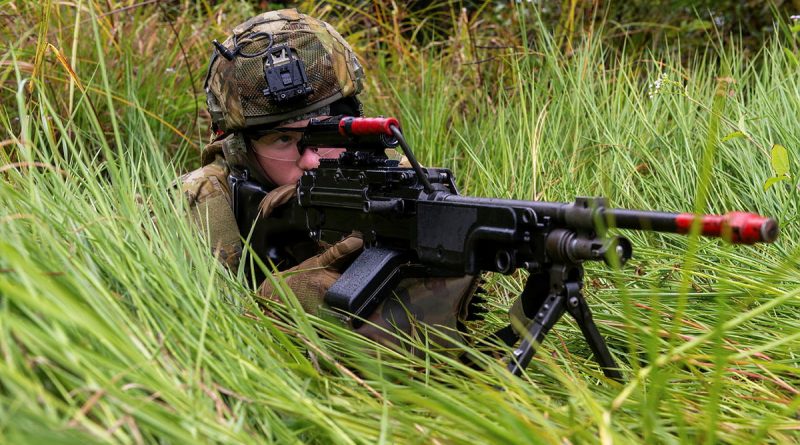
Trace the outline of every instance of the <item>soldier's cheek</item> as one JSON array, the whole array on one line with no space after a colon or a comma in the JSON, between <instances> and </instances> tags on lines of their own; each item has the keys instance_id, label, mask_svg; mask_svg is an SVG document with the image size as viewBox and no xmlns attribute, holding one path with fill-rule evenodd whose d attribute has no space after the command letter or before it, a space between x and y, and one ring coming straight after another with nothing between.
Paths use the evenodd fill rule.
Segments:
<instances>
[{"instance_id":1,"label":"soldier's cheek","mask_svg":"<svg viewBox=\"0 0 800 445\"><path fill-rule=\"evenodd\" d=\"M296 161L283 161L259 159L259 163L267 177L271 182L278 186L295 183L302 176L303 170L297 166Z\"/></svg>"}]
</instances>

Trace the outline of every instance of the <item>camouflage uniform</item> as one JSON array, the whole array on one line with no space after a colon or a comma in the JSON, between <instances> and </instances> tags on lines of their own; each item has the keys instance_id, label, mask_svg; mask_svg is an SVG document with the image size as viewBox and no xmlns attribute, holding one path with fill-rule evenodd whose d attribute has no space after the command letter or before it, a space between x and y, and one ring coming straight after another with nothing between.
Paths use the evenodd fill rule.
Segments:
<instances>
[{"instance_id":1,"label":"camouflage uniform","mask_svg":"<svg viewBox=\"0 0 800 445\"><path fill-rule=\"evenodd\" d=\"M234 28L233 35L220 45L212 58L206 80L209 110L217 138L203 150L201 168L181 177L182 189L188 200L192 220L202 235L208 237L217 258L231 269L237 268L242 254L242 243L232 209L232 199L227 179L232 169L246 168L255 180L265 185L269 184L246 144L243 134L247 129L275 125L320 115L333 114L334 108L343 104L358 111L349 114L360 115L360 104L355 97L362 87L363 71L347 42L327 23L309 17L290 9L261 14ZM461 340L459 332L460 321L466 318L468 305L476 286L476 279L467 276L458 278L403 279L391 297L386 299L368 318L369 322L357 330L363 335L386 344L397 344L396 338L383 331L394 332L395 327L407 335L423 336L416 322L420 321L446 333L454 339ZM288 104L270 98L265 73L273 46L287 45L298 59L303 60L313 92ZM320 308L308 302L320 302L320 296L297 295L306 310L319 313ZM450 338L430 338L444 347L452 344ZM320 252L331 246L319 245Z\"/></svg>"},{"instance_id":2,"label":"camouflage uniform","mask_svg":"<svg viewBox=\"0 0 800 445\"><path fill-rule=\"evenodd\" d=\"M235 270L238 266L242 251L242 243L232 209L231 193L227 179L230 169L222 156L216 156L212 162L196 170L184 175L180 178L182 191L188 200L191 218L196 227L212 242L214 256L230 269Z\"/></svg>"}]
</instances>

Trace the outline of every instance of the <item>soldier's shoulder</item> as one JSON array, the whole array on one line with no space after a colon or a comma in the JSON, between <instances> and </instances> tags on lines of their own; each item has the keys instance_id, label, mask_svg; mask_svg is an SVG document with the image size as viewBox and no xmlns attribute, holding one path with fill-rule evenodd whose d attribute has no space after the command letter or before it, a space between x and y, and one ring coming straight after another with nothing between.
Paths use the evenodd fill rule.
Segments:
<instances>
[{"instance_id":1,"label":"soldier's shoulder","mask_svg":"<svg viewBox=\"0 0 800 445\"><path fill-rule=\"evenodd\" d=\"M229 198L230 192L227 179L230 172L230 169L222 156L217 156L213 161L197 169L187 173L181 176L178 181L181 189L187 196L191 204L204 200L211 196L221 194Z\"/></svg>"},{"instance_id":2,"label":"soldier's shoulder","mask_svg":"<svg viewBox=\"0 0 800 445\"><path fill-rule=\"evenodd\" d=\"M223 156L216 156L213 161L197 169L183 175L179 178L179 182L182 184L197 182L208 180L209 177L213 177L226 180L230 170Z\"/></svg>"},{"instance_id":3,"label":"soldier's shoulder","mask_svg":"<svg viewBox=\"0 0 800 445\"><path fill-rule=\"evenodd\" d=\"M231 269L236 269L241 254L242 248L238 227L232 209L231 200L231 194L228 183L229 167L222 156L216 156L213 161L180 177L178 183L189 204L189 213L200 233L207 237L216 257Z\"/></svg>"}]
</instances>

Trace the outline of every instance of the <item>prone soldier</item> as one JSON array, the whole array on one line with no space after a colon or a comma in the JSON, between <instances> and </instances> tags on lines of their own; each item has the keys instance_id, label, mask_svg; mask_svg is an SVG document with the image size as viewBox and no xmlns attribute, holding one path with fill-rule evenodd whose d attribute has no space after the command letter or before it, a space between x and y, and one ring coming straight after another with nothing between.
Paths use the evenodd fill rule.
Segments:
<instances>
[{"instance_id":1,"label":"prone soldier","mask_svg":"<svg viewBox=\"0 0 800 445\"><path fill-rule=\"evenodd\" d=\"M362 106L357 96L362 90L364 72L353 50L343 37L327 23L289 9L261 13L235 27L223 44L216 41L205 81L208 108L212 121L212 139L201 154L202 167L181 177L182 189L188 198L193 222L202 234L208 237L217 258L229 268L236 269L243 254L242 233L248 233L235 218L230 182L233 177L243 177L256 182L270 191L262 203L262 215L267 217L274 210L295 197L295 185L304 172L318 167L321 157L338 157L340 149L297 149L302 131L312 117L319 119L334 116L362 116ZM388 344L397 344L397 337L391 332L412 335L419 326L430 325L450 336L436 339L441 346L452 346L454 341L463 341L463 323L472 313L477 280L473 275L453 278L409 278L401 280L390 298L383 301L356 330L367 337ZM325 310L324 295L364 246L359 234L355 233L332 245L302 239L272 260L306 312L316 315ZM257 292L264 298L278 299L271 279L264 279Z\"/></svg>"}]
</instances>

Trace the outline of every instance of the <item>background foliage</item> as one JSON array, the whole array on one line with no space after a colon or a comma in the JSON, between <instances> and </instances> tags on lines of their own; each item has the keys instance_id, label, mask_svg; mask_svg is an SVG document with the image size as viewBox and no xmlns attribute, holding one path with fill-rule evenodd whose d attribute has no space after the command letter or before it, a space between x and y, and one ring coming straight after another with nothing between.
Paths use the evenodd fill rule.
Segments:
<instances>
[{"instance_id":1,"label":"background foliage","mask_svg":"<svg viewBox=\"0 0 800 445\"><path fill-rule=\"evenodd\" d=\"M604 380L573 323L558 325L523 378L509 378L500 360L480 355L486 371L472 371L426 344L424 335L406 340L428 353L419 358L373 345L327 321L305 316L290 294L274 320L263 316L241 276L223 271L183 217L184 200L171 186L176 176L195 167L209 127L201 85L213 38L224 38L231 26L269 5L240 1L138 1L3 2L0 78L0 441L9 443L184 442L371 443L796 442L800 428L800 296L798 155L800 92L797 5L789 2L709 2L692 9L688 2L486 2L300 2L299 9L334 22L362 56L369 78L365 98L369 114L397 115L421 162L454 169L463 194L568 201L579 195L605 195L617 206L710 212L744 209L775 216L783 226L781 240L770 246L729 246L717 241L648 234L630 234L636 258L622 271L591 265L585 290L596 320L627 377L624 385ZM489 276L486 322L472 326L479 333L500 327L522 276Z\"/></svg>"}]
</instances>

